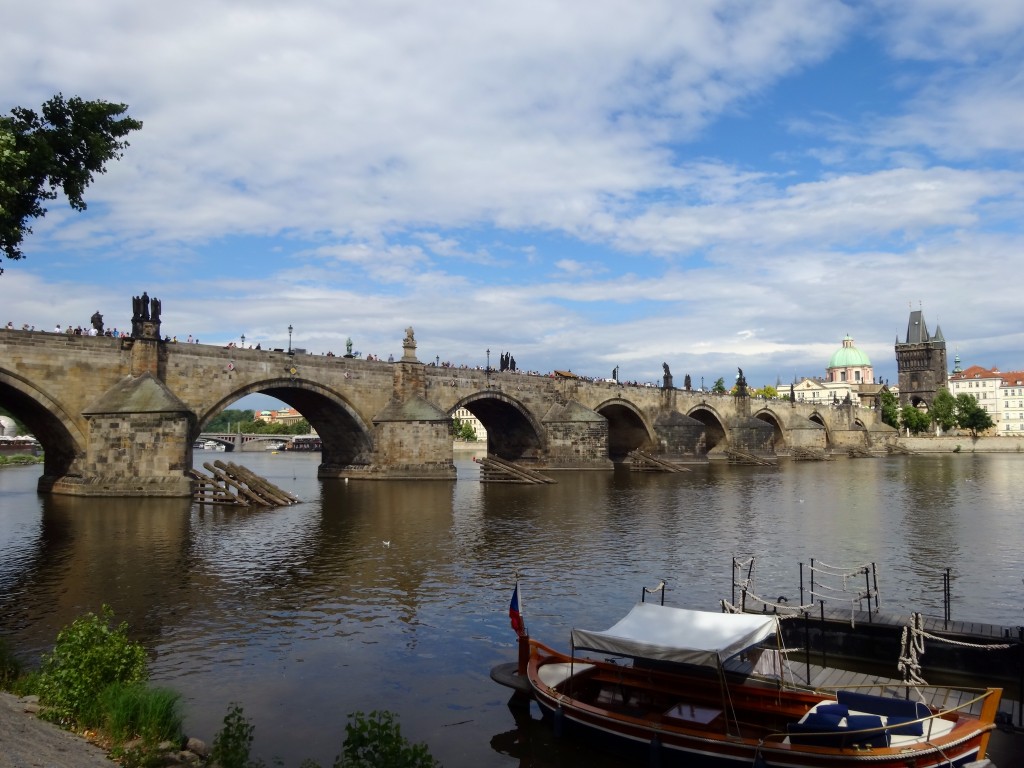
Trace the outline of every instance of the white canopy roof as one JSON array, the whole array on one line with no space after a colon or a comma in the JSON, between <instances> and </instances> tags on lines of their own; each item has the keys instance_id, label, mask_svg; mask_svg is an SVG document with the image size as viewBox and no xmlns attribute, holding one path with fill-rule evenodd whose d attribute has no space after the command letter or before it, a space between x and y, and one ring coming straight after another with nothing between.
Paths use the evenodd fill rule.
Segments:
<instances>
[{"instance_id":1,"label":"white canopy roof","mask_svg":"<svg viewBox=\"0 0 1024 768\"><path fill-rule=\"evenodd\" d=\"M572 630L573 648L605 652L619 655L716 667L722 661L776 634L778 626L778 618L771 615L733 614L674 608L651 603L637 603L627 615L606 631Z\"/></svg>"}]
</instances>

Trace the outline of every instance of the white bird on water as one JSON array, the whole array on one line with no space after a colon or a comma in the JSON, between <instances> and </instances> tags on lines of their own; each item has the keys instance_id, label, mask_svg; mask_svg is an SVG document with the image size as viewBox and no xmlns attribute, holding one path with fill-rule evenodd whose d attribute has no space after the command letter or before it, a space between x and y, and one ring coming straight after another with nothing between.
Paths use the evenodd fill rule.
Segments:
<instances>
[{"instance_id":1,"label":"white bird on water","mask_svg":"<svg viewBox=\"0 0 1024 768\"><path fill-rule=\"evenodd\" d=\"M382 545L387 548L390 548L391 543L390 540L382 540Z\"/></svg>"}]
</instances>

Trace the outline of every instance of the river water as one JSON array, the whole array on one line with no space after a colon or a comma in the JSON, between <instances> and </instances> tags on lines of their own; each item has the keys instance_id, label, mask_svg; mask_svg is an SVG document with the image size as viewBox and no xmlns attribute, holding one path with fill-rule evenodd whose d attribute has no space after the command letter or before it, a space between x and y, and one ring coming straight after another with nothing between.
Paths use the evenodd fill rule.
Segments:
<instances>
[{"instance_id":1,"label":"river water","mask_svg":"<svg viewBox=\"0 0 1024 768\"><path fill-rule=\"evenodd\" d=\"M255 756L293 767L306 757L328 766L340 749L348 713L384 709L397 713L404 735L428 748L445 766L613 766L577 742L556 742L545 727L508 709L509 691L488 679L491 666L516 659L507 611L516 569L520 571L524 614L532 636L566 649L570 627L605 628L626 612L645 587L666 579L670 604L712 609L731 597L732 557L756 556L756 592L799 601L799 563L815 562L844 567L877 563L882 610L942 614L942 570L952 568L952 618L1012 625L1024 624L1024 538L1020 510L1021 456L965 454L790 463L777 467L695 466L683 474L560 472L552 486L481 485L471 454L458 454L458 482L353 482L316 480L318 454L244 453L218 456L245 464L305 501L282 509L239 510L172 500L79 499L36 495L37 467L0 470L0 633L28 660L51 647L58 630L79 615L108 603L150 651L153 681L182 693L188 733L211 741L231 703L239 703L255 727Z\"/></svg>"}]
</instances>

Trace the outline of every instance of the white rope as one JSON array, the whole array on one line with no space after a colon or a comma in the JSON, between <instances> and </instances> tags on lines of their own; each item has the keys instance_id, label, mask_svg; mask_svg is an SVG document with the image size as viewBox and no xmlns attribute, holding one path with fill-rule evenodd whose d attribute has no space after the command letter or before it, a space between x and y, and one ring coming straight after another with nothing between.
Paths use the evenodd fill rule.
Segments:
<instances>
[{"instance_id":1,"label":"white rope","mask_svg":"<svg viewBox=\"0 0 1024 768\"><path fill-rule=\"evenodd\" d=\"M652 594L660 591L664 589L666 584L662 579L657 586L653 587L643 587L644 592L648 594Z\"/></svg>"}]
</instances>

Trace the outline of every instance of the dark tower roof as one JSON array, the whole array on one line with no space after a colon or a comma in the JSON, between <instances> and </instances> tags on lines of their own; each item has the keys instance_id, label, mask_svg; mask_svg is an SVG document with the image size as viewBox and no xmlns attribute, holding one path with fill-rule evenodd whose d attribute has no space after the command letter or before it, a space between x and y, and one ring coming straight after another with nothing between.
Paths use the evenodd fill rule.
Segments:
<instances>
[{"instance_id":1,"label":"dark tower roof","mask_svg":"<svg viewBox=\"0 0 1024 768\"><path fill-rule=\"evenodd\" d=\"M908 323L906 338L905 343L910 344L916 344L928 342L930 339L922 310L916 311L911 311Z\"/></svg>"}]
</instances>

